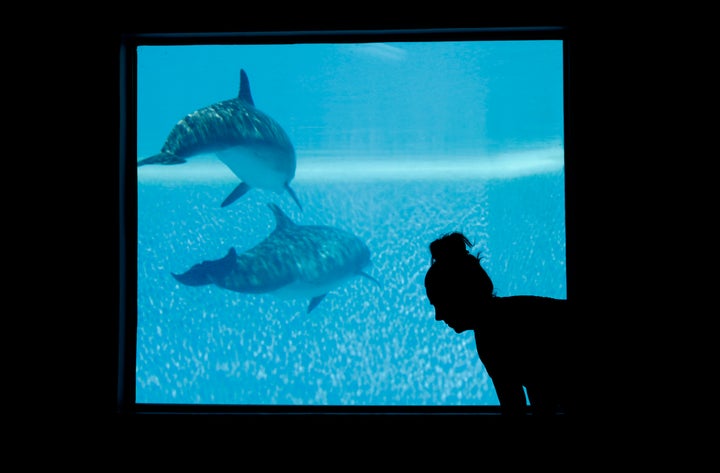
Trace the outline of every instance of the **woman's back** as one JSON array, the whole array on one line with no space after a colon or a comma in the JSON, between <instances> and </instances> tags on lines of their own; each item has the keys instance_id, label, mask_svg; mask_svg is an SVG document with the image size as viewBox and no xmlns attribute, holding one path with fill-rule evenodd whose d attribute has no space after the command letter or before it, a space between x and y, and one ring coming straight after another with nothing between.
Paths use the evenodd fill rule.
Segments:
<instances>
[{"instance_id":1,"label":"woman's back","mask_svg":"<svg viewBox=\"0 0 720 473\"><path fill-rule=\"evenodd\" d=\"M562 404L567 410L574 387L574 363L576 350L574 334L572 317L568 300L522 295L523 296L494 297L487 305L477 319L475 331L476 347L481 360L499 392L506 386L525 385L530 403L539 408L555 409L549 404Z\"/></svg>"}]
</instances>

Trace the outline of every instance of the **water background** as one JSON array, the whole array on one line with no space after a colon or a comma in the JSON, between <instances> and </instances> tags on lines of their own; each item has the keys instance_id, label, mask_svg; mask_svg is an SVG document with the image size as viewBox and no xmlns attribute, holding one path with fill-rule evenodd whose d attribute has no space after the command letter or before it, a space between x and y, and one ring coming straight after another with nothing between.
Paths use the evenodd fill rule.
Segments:
<instances>
[{"instance_id":1,"label":"water background","mask_svg":"<svg viewBox=\"0 0 720 473\"><path fill-rule=\"evenodd\" d=\"M430 262L428 243L447 231L463 231L474 243L499 295L530 294L566 298L565 258L562 45L561 41L498 41L480 42L234 46L143 46L138 49L138 159L158 153L175 122L194 110L238 95L240 67L247 71L255 105L282 124L297 149L297 173L291 185L305 208L301 212L289 196L255 188L226 209L219 206L239 180L213 156L201 156L179 166L145 166L138 169L138 309L136 402L289 405L498 405L497 397L477 355L472 331L459 334L437 320L424 292L423 279ZM369 246L373 264L367 270L382 286L360 276L336 288L308 315L308 300L280 299L270 294L240 294L213 286L191 287L181 285L169 274L183 272L199 262L223 257L232 246L241 253L265 239L276 224L266 203L275 202L298 224L336 226L354 233Z\"/></svg>"}]
</instances>

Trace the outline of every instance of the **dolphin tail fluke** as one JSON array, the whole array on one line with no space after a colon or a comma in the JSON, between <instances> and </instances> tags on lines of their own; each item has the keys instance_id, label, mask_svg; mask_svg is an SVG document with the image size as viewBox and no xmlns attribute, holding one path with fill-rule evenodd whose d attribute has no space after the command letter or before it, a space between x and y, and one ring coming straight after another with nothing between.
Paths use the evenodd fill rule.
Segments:
<instances>
[{"instance_id":1,"label":"dolphin tail fluke","mask_svg":"<svg viewBox=\"0 0 720 473\"><path fill-rule=\"evenodd\" d=\"M319 296L313 297L310 302L307 309L307 313L310 313L313 309L317 307L320 302L324 299L327 294L327 293Z\"/></svg>"},{"instance_id":2,"label":"dolphin tail fluke","mask_svg":"<svg viewBox=\"0 0 720 473\"><path fill-rule=\"evenodd\" d=\"M289 185L290 184L286 182L284 186L286 190L290 195L301 210L303 210L302 205L301 205L297 196L294 191Z\"/></svg>"},{"instance_id":3,"label":"dolphin tail fluke","mask_svg":"<svg viewBox=\"0 0 720 473\"><path fill-rule=\"evenodd\" d=\"M138 167L145 165L153 164L172 165L185 163L187 161L185 159L169 153L160 153L138 161L137 166Z\"/></svg>"},{"instance_id":4,"label":"dolphin tail fluke","mask_svg":"<svg viewBox=\"0 0 720 473\"><path fill-rule=\"evenodd\" d=\"M237 254L235 248L230 248L225 257L217 260L207 260L193 266L187 271L181 274L170 273L179 282L188 286L199 286L213 284L220 280L232 272L237 262Z\"/></svg>"},{"instance_id":5,"label":"dolphin tail fluke","mask_svg":"<svg viewBox=\"0 0 720 473\"><path fill-rule=\"evenodd\" d=\"M184 285L191 286L200 286L210 284L211 280L209 279L206 267L200 264L195 266L186 272L181 274L171 273L175 280Z\"/></svg>"},{"instance_id":6,"label":"dolphin tail fluke","mask_svg":"<svg viewBox=\"0 0 720 473\"><path fill-rule=\"evenodd\" d=\"M242 182L231 192L226 199L222 202L221 207L225 207L231 204L240 198L246 193L250 190L250 186L246 183Z\"/></svg>"}]
</instances>

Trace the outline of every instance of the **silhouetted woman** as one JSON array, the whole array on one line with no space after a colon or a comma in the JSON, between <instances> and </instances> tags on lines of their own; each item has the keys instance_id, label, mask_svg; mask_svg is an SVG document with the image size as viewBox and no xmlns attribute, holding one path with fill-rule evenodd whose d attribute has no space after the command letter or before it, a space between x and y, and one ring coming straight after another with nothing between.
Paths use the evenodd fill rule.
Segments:
<instances>
[{"instance_id":1,"label":"silhouetted woman","mask_svg":"<svg viewBox=\"0 0 720 473\"><path fill-rule=\"evenodd\" d=\"M426 294L435 311L436 320L443 321L458 333L473 329L478 354L493 382L503 414L514 415L529 412L536 414L570 414L575 407L576 375L572 367L578 353L573 345L576 335L570 327L568 300L526 295L496 297L492 281L480 264L480 257L469 253L472 244L462 233L456 232L444 235L430 244L432 262L425 278ZM528 408L523 387L527 391Z\"/></svg>"}]
</instances>

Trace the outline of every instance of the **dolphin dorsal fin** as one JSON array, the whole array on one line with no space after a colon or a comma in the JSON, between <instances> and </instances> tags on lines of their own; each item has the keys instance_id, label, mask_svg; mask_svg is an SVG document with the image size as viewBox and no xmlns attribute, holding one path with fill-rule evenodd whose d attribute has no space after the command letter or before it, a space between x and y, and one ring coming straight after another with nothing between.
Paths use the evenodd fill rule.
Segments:
<instances>
[{"instance_id":1,"label":"dolphin dorsal fin","mask_svg":"<svg viewBox=\"0 0 720 473\"><path fill-rule=\"evenodd\" d=\"M272 203L268 203L268 205L272 211L275 217L276 223L276 229L286 228L287 227L296 225L276 204Z\"/></svg>"},{"instance_id":2,"label":"dolphin dorsal fin","mask_svg":"<svg viewBox=\"0 0 720 473\"><path fill-rule=\"evenodd\" d=\"M245 69L241 69L240 74L240 85L239 89L238 98L254 106L254 102L252 98L251 93L248 76L244 70Z\"/></svg>"}]
</instances>

